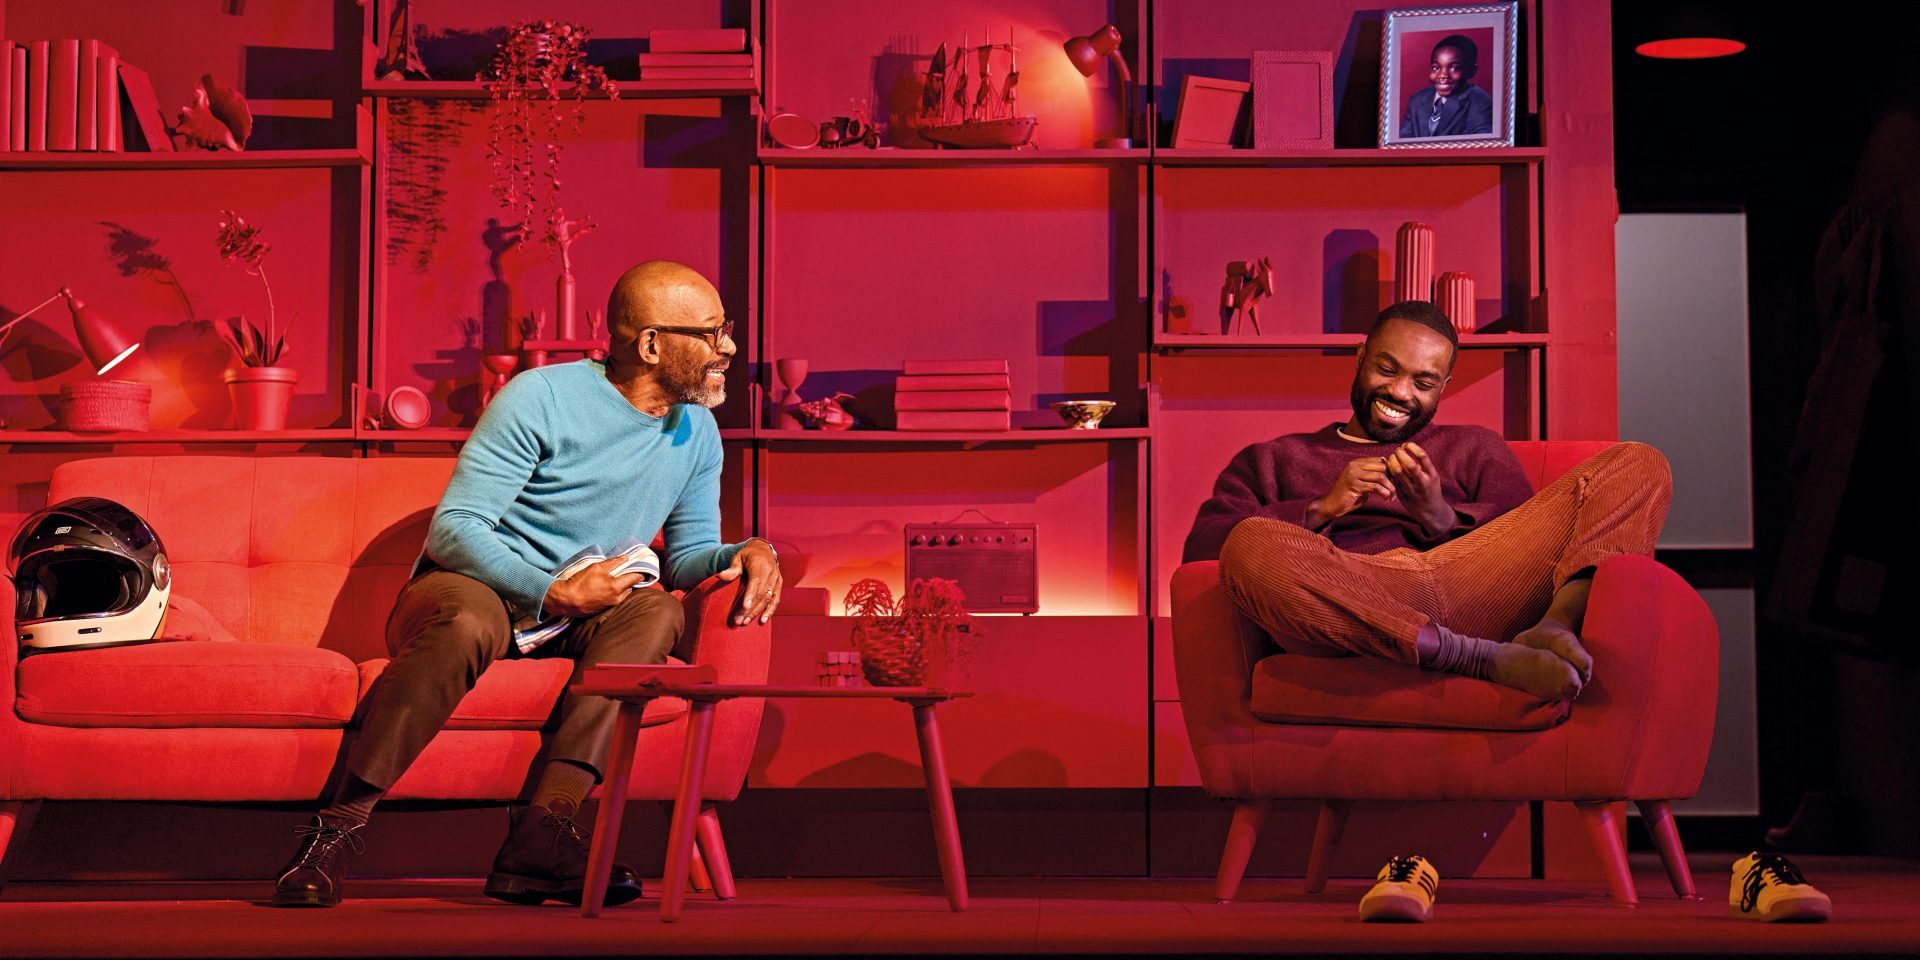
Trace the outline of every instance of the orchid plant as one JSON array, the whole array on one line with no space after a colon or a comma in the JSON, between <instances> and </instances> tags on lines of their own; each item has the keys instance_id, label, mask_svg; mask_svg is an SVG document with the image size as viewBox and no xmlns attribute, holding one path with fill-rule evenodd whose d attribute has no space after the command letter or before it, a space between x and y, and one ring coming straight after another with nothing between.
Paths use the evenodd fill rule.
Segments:
<instances>
[{"instance_id":1,"label":"orchid plant","mask_svg":"<svg viewBox=\"0 0 1920 960\"><path fill-rule=\"evenodd\" d=\"M511 29L484 76L493 105L488 148L493 174L492 190L501 206L515 212L531 232L535 223L545 223L540 235L549 248L558 249L565 232L566 219L558 201L561 182L559 171L562 129L578 132L585 120L584 99L596 92L618 100L618 88L602 67L587 64L585 53L589 31L575 23L543 21L521 21ZM571 82L572 109L561 111L562 87Z\"/></svg>"},{"instance_id":2,"label":"orchid plant","mask_svg":"<svg viewBox=\"0 0 1920 960\"><path fill-rule=\"evenodd\" d=\"M239 261L246 273L260 278L267 298L268 317L264 331L242 316L230 317L223 328L216 324L216 330L242 363L250 367L274 367L286 352L285 336L277 331L277 319L271 286L264 269L264 258L271 248L260 239L260 230L233 211L227 210L217 232L216 245L223 260L231 264Z\"/></svg>"}]
</instances>

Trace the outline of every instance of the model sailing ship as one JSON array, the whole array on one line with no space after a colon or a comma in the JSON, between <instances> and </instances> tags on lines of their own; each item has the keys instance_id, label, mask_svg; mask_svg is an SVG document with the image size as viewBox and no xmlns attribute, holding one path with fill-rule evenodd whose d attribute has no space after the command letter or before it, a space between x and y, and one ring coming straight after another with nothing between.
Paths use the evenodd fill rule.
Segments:
<instances>
[{"instance_id":1,"label":"model sailing ship","mask_svg":"<svg viewBox=\"0 0 1920 960\"><path fill-rule=\"evenodd\" d=\"M973 47L966 36L951 60L944 41L936 52L927 73L917 120L919 136L939 147L968 148L1010 148L1030 144L1038 117L1017 115L1016 96L1019 77L1016 48L1010 43L989 43L983 31L983 44ZM1004 51L1008 68L1003 82L997 81L992 72L995 51ZM970 62L978 77L969 77Z\"/></svg>"}]
</instances>

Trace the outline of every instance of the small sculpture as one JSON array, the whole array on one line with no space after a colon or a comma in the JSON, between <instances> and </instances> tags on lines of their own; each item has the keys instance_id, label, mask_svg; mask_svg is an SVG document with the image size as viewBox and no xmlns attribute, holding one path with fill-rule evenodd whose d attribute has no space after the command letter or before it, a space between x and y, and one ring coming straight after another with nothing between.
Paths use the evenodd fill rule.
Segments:
<instances>
[{"instance_id":1,"label":"small sculpture","mask_svg":"<svg viewBox=\"0 0 1920 960\"><path fill-rule=\"evenodd\" d=\"M385 50L374 71L378 80L432 80L419 52L412 26L411 11L411 0L396 0L387 33Z\"/></svg>"},{"instance_id":2,"label":"small sculpture","mask_svg":"<svg viewBox=\"0 0 1920 960\"><path fill-rule=\"evenodd\" d=\"M578 338L576 299L577 284L571 268L570 248L574 242L591 231L596 225L591 218L567 219L563 210L559 210L549 240L560 251L562 270L556 281L556 302L557 336L563 340L573 340Z\"/></svg>"},{"instance_id":3,"label":"small sculpture","mask_svg":"<svg viewBox=\"0 0 1920 960\"><path fill-rule=\"evenodd\" d=\"M570 253L571 244L593 230L597 225L590 217L567 219L563 209L558 211L553 224L550 241L558 250L561 256L562 274L566 276L572 276Z\"/></svg>"},{"instance_id":4,"label":"small sculpture","mask_svg":"<svg viewBox=\"0 0 1920 960\"><path fill-rule=\"evenodd\" d=\"M481 387L480 406L483 411L492 398L506 385L511 374L519 362L519 356L511 353L486 354L482 358L482 364L485 374Z\"/></svg>"},{"instance_id":5,"label":"small sculpture","mask_svg":"<svg viewBox=\"0 0 1920 960\"><path fill-rule=\"evenodd\" d=\"M1274 271L1269 258L1263 257L1257 261L1230 261L1226 267L1226 279L1222 289L1221 318L1227 333L1232 334L1239 325L1239 319L1243 311L1255 334L1261 333L1257 316L1257 302L1275 292Z\"/></svg>"},{"instance_id":6,"label":"small sculpture","mask_svg":"<svg viewBox=\"0 0 1920 960\"><path fill-rule=\"evenodd\" d=\"M181 108L174 128L188 145L212 150L225 149L241 151L251 131L251 116L245 100L234 88L208 74L201 77L201 86L194 91L192 103Z\"/></svg>"},{"instance_id":7,"label":"small sculpture","mask_svg":"<svg viewBox=\"0 0 1920 960\"><path fill-rule=\"evenodd\" d=\"M828 431L849 431L856 423L852 413L845 409L841 402L855 399L850 395L839 391L832 396L799 404L796 408L807 428Z\"/></svg>"}]
</instances>

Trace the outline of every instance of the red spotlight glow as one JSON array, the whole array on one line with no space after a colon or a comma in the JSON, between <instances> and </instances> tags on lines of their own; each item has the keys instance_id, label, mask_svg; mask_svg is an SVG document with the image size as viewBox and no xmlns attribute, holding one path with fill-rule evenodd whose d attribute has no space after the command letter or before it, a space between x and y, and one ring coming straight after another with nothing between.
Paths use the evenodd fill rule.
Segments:
<instances>
[{"instance_id":1,"label":"red spotlight glow","mask_svg":"<svg viewBox=\"0 0 1920 960\"><path fill-rule=\"evenodd\" d=\"M1709 37L1684 37L1645 42L1635 47L1636 53L1648 57L1664 59L1701 59L1722 57L1736 54L1746 49L1746 44L1738 40Z\"/></svg>"}]
</instances>

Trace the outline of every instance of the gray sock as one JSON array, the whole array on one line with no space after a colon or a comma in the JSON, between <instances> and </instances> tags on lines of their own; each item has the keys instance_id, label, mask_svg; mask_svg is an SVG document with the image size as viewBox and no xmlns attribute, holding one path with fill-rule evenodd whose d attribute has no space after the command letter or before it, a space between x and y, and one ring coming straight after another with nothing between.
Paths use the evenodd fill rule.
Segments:
<instances>
[{"instance_id":1,"label":"gray sock","mask_svg":"<svg viewBox=\"0 0 1920 960\"><path fill-rule=\"evenodd\" d=\"M1480 679L1488 679L1492 660L1498 646L1494 641L1457 633L1435 623L1430 623L1429 627L1434 633L1435 642L1431 655L1423 658L1421 664L1424 668Z\"/></svg>"}]
</instances>

